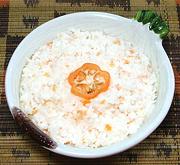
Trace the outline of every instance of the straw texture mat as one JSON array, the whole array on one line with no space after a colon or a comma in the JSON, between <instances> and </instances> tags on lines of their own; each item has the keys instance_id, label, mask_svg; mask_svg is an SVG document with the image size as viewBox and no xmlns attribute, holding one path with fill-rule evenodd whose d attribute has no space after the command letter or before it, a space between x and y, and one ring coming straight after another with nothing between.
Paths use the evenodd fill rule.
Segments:
<instances>
[{"instance_id":1,"label":"straw texture mat","mask_svg":"<svg viewBox=\"0 0 180 165\"><path fill-rule=\"evenodd\" d=\"M156 164L160 165L164 164L169 165L180 165L180 2L173 0L14 0L10 1L6 0L0 0L0 165L13 164L21 165L22 164L57 164L61 165L72 164L91 164L130 165L151 165ZM119 154L105 158L89 160L81 159L76 159L58 155L50 152L42 148L16 125L10 113L8 108L4 91L4 77L7 65L13 52L23 38L36 27L47 21L59 16L79 11L103 11L113 13L131 18L139 9L151 9L157 11L169 23L170 31L168 38L163 41L163 45L168 55L173 66L176 79L176 89L174 98L169 112L165 119L157 129L146 139L131 149Z\"/></svg>"}]
</instances>

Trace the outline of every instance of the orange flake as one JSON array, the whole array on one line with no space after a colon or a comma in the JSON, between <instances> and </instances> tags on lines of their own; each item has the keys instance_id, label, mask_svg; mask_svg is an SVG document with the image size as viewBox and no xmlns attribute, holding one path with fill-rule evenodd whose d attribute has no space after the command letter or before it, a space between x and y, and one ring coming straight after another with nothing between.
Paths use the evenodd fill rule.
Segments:
<instances>
[{"instance_id":1,"label":"orange flake","mask_svg":"<svg viewBox=\"0 0 180 165\"><path fill-rule=\"evenodd\" d=\"M98 111L97 112L100 117L102 114L102 112Z\"/></svg>"},{"instance_id":2,"label":"orange flake","mask_svg":"<svg viewBox=\"0 0 180 165\"><path fill-rule=\"evenodd\" d=\"M87 114L86 110L78 110L76 116L75 115L75 120L78 121L83 120L83 119L86 115Z\"/></svg>"},{"instance_id":3,"label":"orange flake","mask_svg":"<svg viewBox=\"0 0 180 165\"><path fill-rule=\"evenodd\" d=\"M88 132L92 132L92 129L88 129Z\"/></svg>"},{"instance_id":4,"label":"orange flake","mask_svg":"<svg viewBox=\"0 0 180 165\"><path fill-rule=\"evenodd\" d=\"M127 124L130 124L134 122L134 119L129 121L128 120Z\"/></svg>"},{"instance_id":5,"label":"orange flake","mask_svg":"<svg viewBox=\"0 0 180 165\"><path fill-rule=\"evenodd\" d=\"M53 61L49 59L49 60L43 62L44 65L47 65Z\"/></svg>"},{"instance_id":6,"label":"orange flake","mask_svg":"<svg viewBox=\"0 0 180 165\"><path fill-rule=\"evenodd\" d=\"M135 50L133 49L131 49L128 51L132 54L136 53L135 52Z\"/></svg>"},{"instance_id":7,"label":"orange flake","mask_svg":"<svg viewBox=\"0 0 180 165\"><path fill-rule=\"evenodd\" d=\"M100 104L105 104L106 100L104 99L100 101Z\"/></svg>"},{"instance_id":8,"label":"orange flake","mask_svg":"<svg viewBox=\"0 0 180 165\"><path fill-rule=\"evenodd\" d=\"M32 115L34 115L39 111L35 108L33 108L32 111Z\"/></svg>"},{"instance_id":9,"label":"orange flake","mask_svg":"<svg viewBox=\"0 0 180 165\"><path fill-rule=\"evenodd\" d=\"M117 45L121 45L121 43L119 39L117 39L112 42Z\"/></svg>"},{"instance_id":10,"label":"orange flake","mask_svg":"<svg viewBox=\"0 0 180 165\"><path fill-rule=\"evenodd\" d=\"M70 143L72 142L68 141L64 143L65 145L72 144Z\"/></svg>"},{"instance_id":11,"label":"orange flake","mask_svg":"<svg viewBox=\"0 0 180 165\"><path fill-rule=\"evenodd\" d=\"M95 54L98 56L101 54L99 51Z\"/></svg>"},{"instance_id":12,"label":"orange flake","mask_svg":"<svg viewBox=\"0 0 180 165\"><path fill-rule=\"evenodd\" d=\"M120 96L119 99L120 104L124 103L125 99L124 97Z\"/></svg>"},{"instance_id":13,"label":"orange flake","mask_svg":"<svg viewBox=\"0 0 180 165\"><path fill-rule=\"evenodd\" d=\"M52 86L52 91L55 92L56 92L57 88L57 86L58 85L54 84Z\"/></svg>"},{"instance_id":14,"label":"orange flake","mask_svg":"<svg viewBox=\"0 0 180 165\"><path fill-rule=\"evenodd\" d=\"M126 58L124 61L124 64L129 64L129 62Z\"/></svg>"},{"instance_id":15,"label":"orange flake","mask_svg":"<svg viewBox=\"0 0 180 165\"><path fill-rule=\"evenodd\" d=\"M117 84L116 86L117 90L121 90L123 87L121 85Z\"/></svg>"},{"instance_id":16,"label":"orange flake","mask_svg":"<svg viewBox=\"0 0 180 165\"><path fill-rule=\"evenodd\" d=\"M43 76L48 77L50 76L48 72L45 72L43 75Z\"/></svg>"},{"instance_id":17,"label":"orange flake","mask_svg":"<svg viewBox=\"0 0 180 165\"><path fill-rule=\"evenodd\" d=\"M43 100L43 105L47 105L53 101L50 100Z\"/></svg>"},{"instance_id":18,"label":"orange flake","mask_svg":"<svg viewBox=\"0 0 180 165\"><path fill-rule=\"evenodd\" d=\"M91 103L90 100L85 100L87 99L81 101L84 106Z\"/></svg>"},{"instance_id":19,"label":"orange flake","mask_svg":"<svg viewBox=\"0 0 180 165\"><path fill-rule=\"evenodd\" d=\"M98 115L101 116L102 114L102 112L98 111Z\"/></svg>"},{"instance_id":20,"label":"orange flake","mask_svg":"<svg viewBox=\"0 0 180 165\"><path fill-rule=\"evenodd\" d=\"M105 130L109 132L112 131L112 126L110 124L106 124L105 126Z\"/></svg>"},{"instance_id":21,"label":"orange flake","mask_svg":"<svg viewBox=\"0 0 180 165\"><path fill-rule=\"evenodd\" d=\"M102 112L101 112L96 109L94 109L93 112L94 112L100 116L102 115Z\"/></svg>"},{"instance_id":22,"label":"orange flake","mask_svg":"<svg viewBox=\"0 0 180 165\"><path fill-rule=\"evenodd\" d=\"M48 42L47 45L49 48L52 48L52 43L54 42L50 41L52 42Z\"/></svg>"}]
</instances>

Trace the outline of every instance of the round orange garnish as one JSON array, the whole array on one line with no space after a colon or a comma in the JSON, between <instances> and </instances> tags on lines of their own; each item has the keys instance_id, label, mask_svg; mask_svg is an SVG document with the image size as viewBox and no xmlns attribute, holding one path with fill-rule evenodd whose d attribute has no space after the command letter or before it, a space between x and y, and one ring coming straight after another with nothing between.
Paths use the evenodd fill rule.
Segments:
<instances>
[{"instance_id":1,"label":"round orange garnish","mask_svg":"<svg viewBox=\"0 0 180 165\"><path fill-rule=\"evenodd\" d=\"M110 82L110 75L108 72L104 71L102 71L98 65L91 63L85 63L79 68L73 72L68 76L68 81L71 86L71 92L75 95L83 98L88 100L94 98L102 92L104 92L108 89Z\"/></svg>"}]
</instances>

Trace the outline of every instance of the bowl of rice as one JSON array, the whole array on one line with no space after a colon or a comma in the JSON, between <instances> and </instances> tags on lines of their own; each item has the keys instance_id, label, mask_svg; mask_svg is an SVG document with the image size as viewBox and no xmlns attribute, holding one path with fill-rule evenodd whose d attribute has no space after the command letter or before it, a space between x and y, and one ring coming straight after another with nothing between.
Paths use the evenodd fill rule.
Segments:
<instances>
[{"instance_id":1,"label":"bowl of rice","mask_svg":"<svg viewBox=\"0 0 180 165\"><path fill-rule=\"evenodd\" d=\"M18 124L45 148L59 154L73 157L86 158L95 158L107 156L121 152L128 149L142 141L156 129L165 117L170 107L173 98L174 90L174 77L173 70L167 55L162 46L162 41L160 36L149 30L149 24L144 25L133 19L129 19L119 16L111 14L99 12L82 12L67 15L54 19L38 27L25 37L16 49L9 63L6 74L5 87L7 99L10 111Z\"/></svg>"}]
</instances>

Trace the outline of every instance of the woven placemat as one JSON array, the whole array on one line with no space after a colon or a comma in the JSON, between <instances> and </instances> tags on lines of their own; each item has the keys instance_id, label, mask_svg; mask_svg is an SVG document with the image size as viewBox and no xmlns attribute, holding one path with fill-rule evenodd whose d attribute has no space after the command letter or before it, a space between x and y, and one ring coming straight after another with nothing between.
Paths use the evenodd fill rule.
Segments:
<instances>
[{"instance_id":1,"label":"woven placemat","mask_svg":"<svg viewBox=\"0 0 180 165\"><path fill-rule=\"evenodd\" d=\"M178 5L179 1L171 0L11 0L0 0L0 164L49 164L58 164L62 165L69 164L117 164L122 165L135 164L139 165L152 164L180 165L180 28L180 5ZM169 23L170 31L168 38L163 41L163 45L170 59L174 69L176 80L176 89L174 99L169 112L162 124L147 138L142 142L131 149L119 154L105 158L89 160L71 158L55 154L46 150L41 147L20 129L15 123L9 111L6 100L4 90L4 77L6 68L14 50L23 38L36 27L47 21L59 16L79 11L103 11L113 13L127 17L131 17L140 9L151 9L157 11Z\"/></svg>"}]
</instances>

